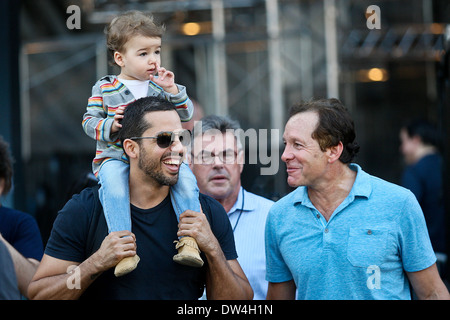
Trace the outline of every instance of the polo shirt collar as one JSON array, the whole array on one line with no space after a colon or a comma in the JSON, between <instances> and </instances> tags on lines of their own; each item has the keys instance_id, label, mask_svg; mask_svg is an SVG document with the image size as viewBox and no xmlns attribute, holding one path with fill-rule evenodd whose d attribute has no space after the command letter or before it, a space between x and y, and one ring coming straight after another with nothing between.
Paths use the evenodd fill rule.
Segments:
<instances>
[{"instance_id":1,"label":"polo shirt collar","mask_svg":"<svg viewBox=\"0 0 450 320\"><path fill-rule=\"evenodd\" d=\"M355 197L364 197L368 199L370 196L372 191L372 187L370 179L370 175L363 171L359 165L355 163L349 164L350 169L357 172L357 175L351 190L349 194L344 202L348 199L351 201L353 201ZM296 189L295 194L296 192L294 204L299 203L307 207L314 208L314 207L310 200L308 195L307 188L303 186Z\"/></svg>"},{"instance_id":2,"label":"polo shirt collar","mask_svg":"<svg viewBox=\"0 0 450 320\"><path fill-rule=\"evenodd\" d=\"M372 187L370 175L364 171L362 169L359 165L355 163L351 163L352 164L349 164L350 169L351 169L357 172L357 175L355 181L351 190L350 194L352 194L356 197L358 196L362 197L369 198L372 192Z\"/></svg>"}]
</instances>

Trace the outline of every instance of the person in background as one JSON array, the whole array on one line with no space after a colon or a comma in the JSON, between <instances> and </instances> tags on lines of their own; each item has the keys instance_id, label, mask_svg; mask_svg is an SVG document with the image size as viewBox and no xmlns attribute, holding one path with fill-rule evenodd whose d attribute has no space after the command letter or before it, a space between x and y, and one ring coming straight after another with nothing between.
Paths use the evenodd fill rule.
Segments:
<instances>
[{"instance_id":1,"label":"person in background","mask_svg":"<svg viewBox=\"0 0 450 320\"><path fill-rule=\"evenodd\" d=\"M0 241L8 250L13 262L15 274L20 292L26 299L28 286L37 269L43 254L43 244L39 228L35 219L29 214L10 208L3 206L0 202ZM12 187L13 183L13 161L9 150L9 146L0 136L0 197L8 194Z\"/></svg>"},{"instance_id":2,"label":"person in background","mask_svg":"<svg viewBox=\"0 0 450 320\"><path fill-rule=\"evenodd\" d=\"M267 278L269 282L268 299L294 299L297 289L297 299L347 299L364 300L377 299L386 300L411 299L410 283L418 299L449 299L450 295L439 275L436 265L436 258L428 234L422 211L413 193L404 188L368 174L358 165L352 162L359 150L353 121L349 112L338 99L321 99L297 104L292 107L283 135L285 148L281 158L287 165L288 184L296 189L275 203L272 207L267 218L266 231Z\"/></svg>"},{"instance_id":3,"label":"person in background","mask_svg":"<svg viewBox=\"0 0 450 320\"><path fill-rule=\"evenodd\" d=\"M194 126L197 121L202 120L200 119L204 117L204 111L202 106L196 101L192 99L191 100L194 106L194 111L192 117L189 121L185 122L182 122L182 126L183 128L191 131L192 132L193 132Z\"/></svg>"},{"instance_id":4,"label":"person in background","mask_svg":"<svg viewBox=\"0 0 450 320\"><path fill-rule=\"evenodd\" d=\"M401 179L401 185L414 193L422 209L426 221L430 239L439 261L444 262L446 259L445 251L446 253L445 214L443 180L442 174L443 166L443 160L439 150L441 142L437 128L427 121L419 119L408 122L400 129L400 150L404 158L406 166Z\"/></svg>"},{"instance_id":5,"label":"person in background","mask_svg":"<svg viewBox=\"0 0 450 320\"><path fill-rule=\"evenodd\" d=\"M0 300L18 300L21 298L17 283L17 281L13 263L10 254L4 243L0 240Z\"/></svg>"},{"instance_id":6,"label":"person in background","mask_svg":"<svg viewBox=\"0 0 450 320\"><path fill-rule=\"evenodd\" d=\"M254 300L266 299L268 283L265 279L265 264L264 231L266 218L273 201L247 191L241 186L241 176L244 164L244 150L237 134L240 127L238 122L225 117L211 115L201 119L201 130L194 129L194 137L192 145L190 165L197 180L200 191L212 197L221 203L227 213L232 226L238 255L238 260L254 291Z\"/></svg>"}]
</instances>

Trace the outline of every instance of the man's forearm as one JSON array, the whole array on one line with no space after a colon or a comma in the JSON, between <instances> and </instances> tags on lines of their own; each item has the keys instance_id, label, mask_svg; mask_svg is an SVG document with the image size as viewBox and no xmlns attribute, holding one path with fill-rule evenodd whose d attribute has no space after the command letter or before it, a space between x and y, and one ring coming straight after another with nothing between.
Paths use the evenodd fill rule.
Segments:
<instances>
[{"instance_id":1,"label":"man's forearm","mask_svg":"<svg viewBox=\"0 0 450 320\"><path fill-rule=\"evenodd\" d=\"M53 276L45 277L32 281L29 287L28 292L30 299L41 300L77 300L81 295L95 280L102 272L97 270L97 269L90 259L88 259L74 268L69 272Z\"/></svg>"},{"instance_id":2,"label":"man's forearm","mask_svg":"<svg viewBox=\"0 0 450 320\"><path fill-rule=\"evenodd\" d=\"M206 274L206 288L208 299L252 299L253 295L253 291L248 281L237 260L227 260L217 239L212 232L206 217L202 212L196 212L191 210L187 210L180 215L178 236L191 236L196 240L200 249L206 256L208 262L208 266Z\"/></svg>"},{"instance_id":3,"label":"man's forearm","mask_svg":"<svg viewBox=\"0 0 450 320\"><path fill-rule=\"evenodd\" d=\"M33 259L27 259L21 254L10 244L3 238L0 238L0 241L3 241L7 248L13 261L15 271L17 279L19 291L25 297L27 297L27 288L30 283L32 278L36 271L40 261Z\"/></svg>"},{"instance_id":4,"label":"man's forearm","mask_svg":"<svg viewBox=\"0 0 450 320\"><path fill-rule=\"evenodd\" d=\"M207 293L208 299L222 300L231 299L238 299L243 300L248 299L252 299L253 295L253 292L247 280L238 275L239 271L235 272L230 264L231 263L236 263L235 268L239 268L241 273L242 271L236 261L232 262L227 261L221 250L214 250L214 252L206 254L208 262L207 283ZM246 276L242 273L244 277Z\"/></svg>"}]
</instances>

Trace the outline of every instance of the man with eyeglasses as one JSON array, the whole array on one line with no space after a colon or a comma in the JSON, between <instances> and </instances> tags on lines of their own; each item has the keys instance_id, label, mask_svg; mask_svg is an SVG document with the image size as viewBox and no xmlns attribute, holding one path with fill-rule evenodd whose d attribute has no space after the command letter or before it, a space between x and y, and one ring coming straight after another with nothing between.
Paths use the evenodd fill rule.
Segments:
<instances>
[{"instance_id":1,"label":"man with eyeglasses","mask_svg":"<svg viewBox=\"0 0 450 320\"><path fill-rule=\"evenodd\" d=\"M266 299L268 283L265 279L265 259L264 232L266 217L273 201L247 191L241 186L241 175L244 163L244 151L240 140L237 135L240 129L239 123L226 117L211 115L201 119L201 130L198 124L194 125L194 136L191 155L190 165L193 172L196 177L200 192L209 195L221 203L228 215L234 235L239 262L247 277L254 291L254 300Z\"/></svg>"},{"instance_id":2,"label":"man with eyeglasses","mask_svg":"<svg viewBox=\"0 0 450 320\"><path fill-rule=\"evenodd\" d=\"M185 155L185 146L190 140L190 134L182 129L181 122L173 104L163 99L146 96L129 105L125 112L120 133L121 142L130 164L130 176L129 180L132 226L132 233L128 231L108 232L106 223L95 187L86 189L72 198L60 212L56 220L40 266L29 288L30 297L37 299L75 299L79 298L94 299L198 299L205 286L209 299L251 299L253 293L247 279L238 262L231 226L223 209L216 200L201 194L199 198L203 212L187 210L182 213L178 223L170 197L171 186L177 183L180 166ZM173 240L177 236L195 238L205 264L199 269L173 262L174 249ZM118 278L113 275L113 268L123 257L140 255L140 263L133 272Z\"/></svg>"}]
</instances>

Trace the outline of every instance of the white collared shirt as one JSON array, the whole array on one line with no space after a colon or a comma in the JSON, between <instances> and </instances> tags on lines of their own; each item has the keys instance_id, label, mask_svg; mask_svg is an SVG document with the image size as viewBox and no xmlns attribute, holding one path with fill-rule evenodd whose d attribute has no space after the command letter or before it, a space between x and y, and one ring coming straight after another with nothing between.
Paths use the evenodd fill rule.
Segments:
<instances>
[{"instance_id":1,"label":"white collared shirt","mask_svg":"<svg viewBox=\"0 0 450 320\"><path fill-rule=\"evenodd\" d=\"M236 249L238 254L238 261L247 277L254 292L254 300L265 300L266 298L268 283L265 278L266 274L265 243L264 237L266 217L271 207L274 202L265 198L249 192L241 187L237 200L228 213L228 216L234 233Z\"/></svg>"}]
</instances>

